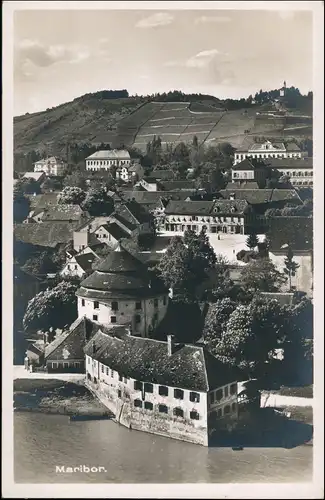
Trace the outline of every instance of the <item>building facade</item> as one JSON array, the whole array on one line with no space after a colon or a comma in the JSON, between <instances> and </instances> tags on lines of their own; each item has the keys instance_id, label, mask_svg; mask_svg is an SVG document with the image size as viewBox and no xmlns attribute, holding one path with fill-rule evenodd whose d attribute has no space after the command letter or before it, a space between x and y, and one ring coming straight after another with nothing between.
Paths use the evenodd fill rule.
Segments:
<instances>
[{"instance_id":1,"label":"building facade","mask_svg":"<svg viewBox=\"0 0 325 500\"><path fill-rule=\"evenodd\" d=\"M65 171L66 171L67 165L63 160L55 157L48 157L50 158L43 159L38 161L34 163L34 172L43 172L48 176L60 176L64 175Z\"/></svg>"},{"instance_id":2,"label":"building facade","mask_svg":"<svg viewBox=\"0 0 325 500\"><path fill-rule=\"evenodd\" d=\"M278 158L302 158L303 154L299 147L295 144L291 144L287 146L283 143L274 142L268 141L263 142L265 143L255 143L248 147L238 148L235 153L234 158L234 166L247 158L259 159Z\"/></svg>"},{"instance_id":3,"label":"building facade","mask_svg":"<svg viewBox=\"0 0 325 500\"><path fill-rule=\"evenodd\" d=\"M245 200L216 200L214 201L183 201L185 202L170 201L165 208L164 219L164 228L166 232L170 231L183 232L189 229L199 232L204 229L209 233L222 233L245 234L245 209L248 205Z\"/></svg>"},{"instance_id":4,"label":"building facade","mask_svg":"<svg viewBox=\"0 0 325 500\"><path fill-rule=\"evenodd\" d=\"M168 303L168 290L160 280L151 278L145 265L125 251L119 248L110 253L91 275L82 282L77 293L78 316L87 318L104 326L125 325L131 325L132 332L136 335L147 337L163 319L167 311Z\"/></svg>"},{"instance_id":5,"label":"building facade","mask_svg":"<svg viewBox=\"0 0 325 500\"><path fill-rule=\"evenodd\" d=\"M103 170L108 172L113 167L120 167L124 166L126 167L130 166L131 160L129 152L126 150L115 150L108 150L98 151L91 155L85 159L86 165L86 170L95 171Z\"/></svg>"},{"instance_id":6,"label":"building facade","mask_svg":"<svg viewBox=\"0 0 325 500\"><path fill-rule=\"evenodd\" d=\"M313 158L309 157L304 157L306 158L294 159L289 158L285 159L271 159L269 162L271 167L275 169L283 176L288 177L290 183L294 186L313 186Z\"/></svg>"},{"instance_id":7,"label":"building facade","mask_svg":"<svg viewBox=\"0 0 325 500\"><path fill-rule=\"evenodd\" d=\"M235 376L202 347L174 343L172 334L167 337L167 342L150 339L139 339L127 333L111 335L100 330L88 343L85 348L86 384L102 402L107 407L114 413L117 421L127 427L205 446L209 446L209 439L212 434L225 427L231 427L238 417L237 402L237 384Z\"/></svg>"},{"instance_id":8,"label":"building facade","mask_svg":"<svg viewBox=\"0 0 325 500\"><path fill-rule=\"evenodd\" d=\"M85 253L81 255L76 255L71 257L64 265L60 275L64 277L72 277L81 278L91 271L92 266L96 259L94 253L90 252L89 253Z\"/></svg>"}]
</instances>

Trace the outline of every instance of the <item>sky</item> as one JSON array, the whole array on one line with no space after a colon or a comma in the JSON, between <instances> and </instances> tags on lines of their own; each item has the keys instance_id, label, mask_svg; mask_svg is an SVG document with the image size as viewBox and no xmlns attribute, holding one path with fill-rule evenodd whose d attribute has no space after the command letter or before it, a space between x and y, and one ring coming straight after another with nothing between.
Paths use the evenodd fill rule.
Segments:
<instances>
[{"instance_id":1,"label":"sky","mask_svg":"<svg viewBox=\"0 0 325 500\"><path fill-rule=\"evenodd\" d=\"M312 89L312 12L305 11L219 10L101 10L19 10L14 13L14 112L15 116L29 112L35 112L67 102L86 93L107 89L127 89L130 94L149 94L177 89L187 93L205 93L221 98L236 98L247 97L260 89L266 90L280 88L285 79L288 85L298 87L303 94Z\"/></svg>"}]
</instances>

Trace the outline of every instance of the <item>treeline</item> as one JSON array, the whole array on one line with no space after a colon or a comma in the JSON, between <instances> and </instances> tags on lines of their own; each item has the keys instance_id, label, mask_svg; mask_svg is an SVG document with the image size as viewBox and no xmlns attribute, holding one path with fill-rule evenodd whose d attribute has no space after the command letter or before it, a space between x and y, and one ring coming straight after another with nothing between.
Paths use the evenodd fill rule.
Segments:
<instances>
[{"instance_id":1,"label":"treeline","mask_svg":"<svg viewBox=\"0 0 325 500\"><path fill-rule=\"evenodd\" d=\"M139 97L144 98L149 101L166 102L183 102L194 101L215 100L219 100L214 96L199 93L187 94L177 90L173 90L166 93L155 93L150 95L144 96Z\"/></svg>"},{"instance_id":2,"label":"treeline","mask_svg":"<svg viewBox=\"0 0 325 500\"><path fill-rule=\"evenodd\" d=\"M121 89L123 90L106 90L100 91L93 93L88 93L82 96L75 99L74 98L74 102L77 101L89 99L89 98L94 97L100 99L117 99L128 98L129 96L129 92L125 89Z\"/></svg>"}]
</instances>

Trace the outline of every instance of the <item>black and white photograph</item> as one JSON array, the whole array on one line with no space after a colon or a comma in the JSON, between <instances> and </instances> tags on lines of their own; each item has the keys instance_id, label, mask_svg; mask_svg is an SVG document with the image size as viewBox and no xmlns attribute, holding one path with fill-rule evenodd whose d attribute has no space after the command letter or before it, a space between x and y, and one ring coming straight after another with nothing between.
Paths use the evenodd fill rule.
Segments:
<instances>
[{"instance_id":1,"label":"black and white photograph","mask_svg":"<svg viewBox=\"0 0 325 500\"><path fill-rule=\"evenodd\" d=\"M4 498L147 498L323 498L323 303L323 174L324 167L323 118L323 2L87 2L5 1L3 27L3 216L4 229L3 288L3 379L6 384L3 411L5 422L3 464L6 468Z\"/></svg>"}]
</instances>

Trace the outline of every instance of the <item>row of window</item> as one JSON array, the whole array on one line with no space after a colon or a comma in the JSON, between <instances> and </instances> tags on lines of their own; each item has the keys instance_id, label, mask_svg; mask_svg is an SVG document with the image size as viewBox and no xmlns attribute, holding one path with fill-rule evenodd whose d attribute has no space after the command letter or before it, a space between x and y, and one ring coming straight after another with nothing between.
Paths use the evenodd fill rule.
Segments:
<instances>
[{"instance_id":1,"label":"row of window","mask_svg":"<svg viewBox=\"0 0 325 500\"><path fill-rule=\"evenodd\" d=\"M68 270L78 270L78 265L76 265L68 264L67 266Z\"/></svg>"},{"instance_id":2,"label":"row of window","mask_svg":"<svg viewBox=\"0 0 325 500\"><path fill-rule=\"evenodd\" d=\"M121 166L122 165L129 163L129 160L119 160L113 159L115 160L87 160L87 165L95 165L99 166L104 165L116 165L118 162Z\"/></svg>"},{"instance_id":3,"label":"row of window","mask_svg":"<svg viewBox=\"0 0 325 500\"><path fill-rule=\"evenodd\" d=\"M235 158L241 160L245 160L243 159L253 157L258 158L278 158L297 157L301 157L301 153L299 152L297 153L266 153L256 154L258 153L250 154L235 154Z\"/></svg>"},{"instance_id":4,"label":"row of window","mask_svg":"<svg viewBox=\"0 0 325 500\"><path fill-rule=\"evenodd\" d=\"M134 407L139 408L143 408L151 411L155 408L154 407L153 403L146 401L144 402L138 399L134 400ZM161 404L157 405L157 406L159 413L169 414L169 409L167 405ZM176 407L174 408L173 409L173 415L176 416L184 418L184 411L182 408ZM197 420L201 419L199 414L196 410L193 410L189 412L190 418L193 420Z\"/></svg>"},{"instance_id":5,"label":"row of window","mask_svg":"<svg viewBox=\"0 0 325 500\"><path fill-rule=\"evenodd\" d=\"M232 405L226 405L226 406L222 408L218 408L218 409L214 411L210 414L212 418L219 418L223 416L224 415L230 414L231 412L235 412L237 409L237 404L235 403L230 404Z\"/></svg>"},{"instance_id":6,"label":"row of window","mask_svg":"<svg viewBox=\"0 0 325 500\"><path fill-rule=\"evenodd\" d=\"M282 171L283 175L291 176L289 177L293 176L304 177L302 176L308 177L312 177L313 175L313 171L297 171L290 172L292 171L286 171L288 172L283 172Z\"/></svg>"},{"instance_id":7,"label":"row of window","mask_svg":"<svg viewBox=\"0 0 325 500\"><path fill-rule=\"evenodd\" d=\"M112 303L111 301L111 309L114 311L118 311L119 309L119 305L117 301L113 301ZM142 310L142 305L141 301L135 303L135 309L138 310ZM93 308L95 309L99 309L99 303L98 301L94 301L93 304ZM154 300L154 307L157 308L159 304L159 301L156 297ZM166 305L167 301L167 299L165 295L163 298L163 305ZM85 299L81 299L81 306L85 307Z\"/></svg>"},{"instance_id":8,"label":"row of window","mask_svg":"<svg viewBox=\"0 0 325 500\"><path fill-rule=\"evenodd\" d=\"M96 236L97 238L102 239L100 238L106 239L108 238L110 242L111 240L111 236L110 234L102 233L97 233Z\"/></svg>"},{"instance_id":9,"label":"row of window","mask_svg":"<svg viewBox=\"0 0 325 500\"><path fill-rule=\"evenodd\" d=\"M80 362L73 362L69 361L71 362L56 362L48 363L48 366L52 368L52 369L65 368L80 368L81 364Z\"/></svg>"},{"instance_id":10,"label":"row of window","mask_svg":"<svg viewBox=\"0 0 325 500\"><path fill-rule=\"evenodd\" d=\"M226 398L230 395L235 395L237 392L237 385L238 384L234 383L230 385L230 389L227 385L225 387L212 392L209 395L209 403L212 404L221 400L224 398Z\"/></svg>"}]
</instances>

